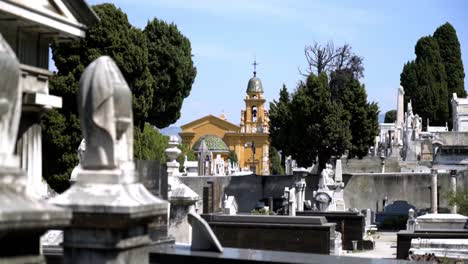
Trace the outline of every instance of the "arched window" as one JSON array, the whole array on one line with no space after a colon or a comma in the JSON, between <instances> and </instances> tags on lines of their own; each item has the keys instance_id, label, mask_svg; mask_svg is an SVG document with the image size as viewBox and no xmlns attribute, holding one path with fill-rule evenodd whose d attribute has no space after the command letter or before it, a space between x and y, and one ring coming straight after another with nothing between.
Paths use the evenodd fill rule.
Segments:
<instances>
[{"instance_id":1,"label":"arched window","mask_svg":"<svg viewBox=\"0 0 468 264\"><path fill-rule=\"evenodd\" d=\"M257 108L256 106L252 106L252 122L256 122L257 120Z\"/></svg>"}]
</instances>

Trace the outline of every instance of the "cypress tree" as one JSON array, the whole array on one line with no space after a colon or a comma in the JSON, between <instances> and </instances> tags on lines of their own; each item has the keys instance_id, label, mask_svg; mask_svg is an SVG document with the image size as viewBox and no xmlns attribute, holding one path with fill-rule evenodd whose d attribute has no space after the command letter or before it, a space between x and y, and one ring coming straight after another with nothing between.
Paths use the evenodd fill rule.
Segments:
<instances>
[{"instance_id":1,"label":"cypress tree","mask_svg":"<svg viewBox=\"0 0 468 264\"><path fill-rule=\"evenodd\" d=\"M447 83L448 95L450 99L453 93L457 93L458 97L466 97L466 92L464 86L464 79L465 75L462 61L461 54L460 44L457 36L456 31L452 25L448 22L436 29L433 36L437 42L439 46L439 50L443 65L444 65L447 77Z\"/></svg>"},{"instance_id":2,"label":"cypress tree","mask_svg":"<svg viewBox=\"0 0 468 264\"><path fill-rule=\"evenodd\" d=\"M427 119L430 119L431 124L440 125L445 125L449 118L449 110L446 72L441 57L437 41L432 36L427 36L419 39L415 47L416 59L404 65L402 73L400 76L400 82L405 90L405 103L411 100L413 108L413 112L420 115L423 120L423 126L427 126Z\"/></svg>"},{"instance_id":3,"label":"cypress tree","mask_svg":"<svg viewBox=\"0 0 468 264\"><path fill-rule=\"evenodd\" d=\"M291 131L290 130L291 117L290 110L290 95L284 83L280 92L278 101L274 100L270 104L269 116L270 118L270 133L271 145L278 150L282 150L283 154L289 155L289 149L288 138Z\"/></svg>"}]
</instances>

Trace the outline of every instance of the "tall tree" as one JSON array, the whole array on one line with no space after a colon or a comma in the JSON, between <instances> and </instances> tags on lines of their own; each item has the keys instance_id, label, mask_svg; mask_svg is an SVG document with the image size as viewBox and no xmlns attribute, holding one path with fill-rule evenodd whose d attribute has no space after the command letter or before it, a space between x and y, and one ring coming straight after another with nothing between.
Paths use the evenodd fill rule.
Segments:
<instances>
[{"instance_id":1,"label":"tall tree","mask_svg":"<svg viewBox=\"0 0 468 264\"><path fill-rule=\"evenodd\" d=\"M290 105L292 121L289 125L291 129L295 133L290 133L288 139L290 151L288 154L292 155L300 164L306 166L311 164L318 156L320 168L334 155L342 155L350 146L351 136L347 114L339 103L332 100L330 91L328 87L328 79L325 73L321 73L318 77L311 73L307 79L306 83L300 86L294 94Z\"/></svg>"},{"instance_id":2,"label":"tall tree","mask_svg":"<svg viewBox=\"0 0 468 264\"><path fill-rule=\"evenodd\" d=\"M281 164L281 159L279 154L276 148L274 147L270 147L269 154L270 166L271 174L276 175L283 175L285 174L283 166Z\"/></svg>"},{"instance_id":3,"label":"tall tree","mask_svg":"<svg viewBox=\"0 0 468 264\"><path fill-rule=\"evenodd\" d=\"M350 128L352 136L351 142L351 146L349 149L348 157L351 158L355 157L362 158L368 154L369 147L373 145L378 132L378 122L376 128L376 121L378 118L378 107L376 112L375 110L376 104L367 102L367 96L364 85L361 85L359 81L351 77L345 84L343 90L340 95L339 100L347 114L348 119L350 123Z\"/></svg>"},{"instance_id":4,"label":"tall tree","mask_svg":"<svg viewBox=\"0 0 468 264\"><path fill-rule=\"evenodd\" d=\"M149 70L154 80L153 85L153 102L152 111L149 112L149 122L160 128L165 127L173 123L179 119L183 100L190 94L191 88L196 76L196 69L193 64L190 41L184 36L180 32L175 24L169 24L161 20L154 19L145 26L144 33L148 40Z\"/></svg>"},{"instance_id":5,"label":"tall tree","mask_svg":"<svg viewBox=\"0 0 468 264\"><path fill-rule=\"evenodd\" d=\"M456 31L452 25L448 22L436 29L433 36L437 42L439 46L440 55L444 66L446 71L447 79L448 96L451 97L452 93L456 93L460 97L466 97L466 92L464 86L464 79L465 75L464 70L461 54L460 44L457 36Z\"/></svg>"},{"instance_id":6,"label":"tall tree","mask_svg":"<svg viewBox=\"0 0 468 264\"><path fill-rule=\"evenodd\" d=\"M277 149L283 151L283 153L289 153L289 148L288 139L291 132L290 128L291 120L291 116L290 107L291 99L287 89L284 83L280 92L278 101L274 100L270 104L269 116L270 118L270 133L271 145Z\"/></svg>"},{"instance_id":7,"label":"tall tree","mask_svg":"<svg viewBox=\"0 0 468 264\"><path fill-rule=\"evenodd\" d=\"M154 116L162 112L173 118L169 120L164 120L166 126L175 121L173 116L178 117L176 108L168 108L160 109L160 105L170 101L181 101L188 94L187 90L193 82L195 72L189 72L193 75L191 80L172 72L160 72L162 79L170 79L175 83L190 83L189 87L175 85L176 94L181 94L182 99L165 97L155 98L155 81L149 67L148 51L149 41L144 33L130 24L125 13L111 4L93 5L94 10L100 18L100 22L88 29L86 37L80 40L52 44L53 59L59 72L50 79L50 92L63 98L63 109L55 110L44 116L43 125L45 133L43 142L46 153L44 161L44 175L51 187L60 192L68 187L68 179L72 169L78 162L76 150L82 138L77 111L76 95L78 90L78 82L85 67L99 56L107 55L113 58L124 76L132 91L133 99L133 114L136 127L141 132L134 135L144 134L145 123L155 121ZM180 58L168 56L157 59L167 64L179 65ZM185 49L175 45L173 46L162 46L159 48L171 50ZM153 153L150 151L135 151L136 154ZM147 156L141 155L137 158L150 159L151 155ZM160 38L165 38L169 32L164 31ZM174 38L175 33L171 31L170 38ZM157 125L162 126L164 122L157 122ZM147 148L157 148L157 146L150 146ZM151 59L156 59L154 53ZM178 51L171 51L171 55ZM137 141L141 138L136 136Z\"/></svg>"},{"instance_id":8,"label":"tall tree","mask_svg":"<svg viewBox=\"0 0 468 264\"><path fill-rule=\"evenodd\" d=\"M414 112L420 115L423 120L423 126L427 126L427 119L430 119L431 124L444 125L448 121L449 115L449 109L446 76L445 69L441 58L437 41L432 36L427 36L419 39L415 47L416 60L406 64L400 77L401 84L405 89L406 102L411 100Z\"/></svg>"},{"instance_id":9,"label":"tall tree","mask_svg":"<svg viewBox=\"0 0 468 264\"><path fill-rule=\"evenodd\" d=\"M396 110L390 110L386 112L385 115L384 119L384 123L395 123L396 119L396 114L397 114Z\"/></svg>"},{"instance_id":10,"label":"tall tree","mask_svg":"<svg viewBox=\"0 0 468 264\"><path fill-rule=\"evenodd\" d=\"M458 96L463 97L467 96L464 87L464 72L460 49L460 44L457 37L455 29L448 22L436 29L433 36L428 36L420 38L415 47L416 60L406 63L400 76L400 82L405 90L405 102L411 100L414 112L419 114L423 119L423 127L427 126L427 119L430 119L431 124L439 125L443 125L447 122L450 129L452 127L451 116L451 105L450 101L453 93L457 93Z\"/></svg>"}]
</instances>

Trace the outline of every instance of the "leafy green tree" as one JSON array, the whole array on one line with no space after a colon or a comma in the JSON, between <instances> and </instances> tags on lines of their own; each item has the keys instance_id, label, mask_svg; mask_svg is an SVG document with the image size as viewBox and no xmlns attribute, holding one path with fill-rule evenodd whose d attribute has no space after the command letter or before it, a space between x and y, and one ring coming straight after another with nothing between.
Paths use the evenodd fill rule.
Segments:
<instances>
[{"instance_id":1,"label":"leafy green tree","mask_svg":"<svg viewBox=\"0 0 468 264\"><path fill-rule=\"evenodd\" d=\"M396 110L390 110L386 112L385 115L384 119L384 123L394 123L396 120Z\"/></svg>"},{"instance_id":2,"label":"leafy green tree","mask_svg":"<svg viewBox=\"0 0 468 264\"><path fill-rule=\"evenodd\" d=\"M458 188L456 192L447 192L445 195L448 199L449 206L453 206L456 205L457 207L457 213L467 216L468 216L468 190L465 188Z\"/></svg>"},{"instance_id":3,"label":"leafy green tree","mask_svg":"<svg viewBox=\"0 0 468 264\"><path fill-rule=\"evenodd\" d=\"M423 124L429 117L431 124L443 125L447 122L449 115L449 110L446 77L445 70L439 51L439 47L436 40L431 37L422 37L418 42L415 47L418 83L418 94L422 96L417 98L411 98L414 112L419 114L423 120Z\"/></svg>"},{"instance_id":4,"label":"leafy green tree","mask_svg":"<svg viewBox=\"0 0 468 264\"><path fill-rule=\"evenodd\" d=\"M197 154L190 148L188 144L181 144L177 147L181 150L181 153L179 157L177 158L177 162L179 162L180 166L180 171L183 171L184 169L183 165L184 165L185 160L185 156L187 156L187 160L190 161L196 161L197 159Z\"/></svg>"},{"instance_id":5,"label":"leafy green tree","mask_svg":"<svg viewBox=\"0 0 468 264\"><path fill-rule=\"evenodd\" d=\"M279 154L276 148L274 147L270 147L269 151L270 169L270 173L273 175L283 175L285 174L283 166L281 164L281 159Z\"/></svg>"},{"instance_id":6,"label":"leafy green tree","mask_svg":"<svg viewBox=\"0 0 468 264\"><path fill-rule=\"evenodd\" d=\"M193 64L190 41L184 36L180 32L175 24L168 24L162 20L154 19L149 22L144 30L147 39L149 62L148 68L154 80L153 84L153 102L152 111L149 112L149 122L160 128L165 127L173 123L179 119L183 100L190 94L191 88L196 76L196 69Z\"/></svg>"},{"instance_id":7,"label":"leafy green tree","mask_svg":"<svg viewBox=\"0 0 468 264\"><path fill-rule=\"evenodd\" d=\"M457 93L458 96L463 97L467 96L464 87L464 71L461 58L460 45L455 30L448 22L436 29L433 36L428 36L420 38L415 47L416 59L405 64L402 72L400 76L400 82L405 90L405 102L411 100L413 107L413 111L421 116L423 120L423 126L426 127L427 118L432 124L439 125L444 125L447 121L450 129L452 125L451 118L451 108L450 101L453 93Z\"/></svg>"},{"instance_id":8,"label":"leafy green tree","mask_svg":"<svg viewBox=\"0 0 468 264\"><path fill-rule=\"evenodd\" d=\"M290 134L288 142L290 150L288 154L293 155L299 164L306 166L311 164L318 156L320 168L324 166L331 156L344 154L345 150L351 146L351 134L349 128L349 119L341 104L332 100L330 91L328 87L328 79L325 73L321 73L318 77L311 73L307 79L306 84L301 84L293 95L290 106L291 117L291 131L295 132Z\"/></svg>"},{"instance_id":9,"label":"leafy green tree","mask_svg":"<svg viewBox=\"0 0 468 264\"><path fill-rule=\"evenodd\" d=\"M228 158L230 161L231 162L237 163L238 162L238 158L236 152L232 150L230 150L229 153Z\"/></svg>"},{"instance_id":10,"label":"leafy green tree","mask_svg":"<svg viewBox=\"0 0 468 264\"><path fill-rule=\"evenodd\" d=\"M146 123L142 133L138 128L135 128L134 135L134 158L137 160L159 160L163 165L166 161L165 149L168 147L168 143L169 137L162 134L150 124Z\"/></svg>"},{"instance_id":11,"label":"leafy green tree","mask_svg":"<svg viewBox=\"0 0 468 264\"><path fill-rule=\"evenodd\" d=\"M343 87L338 95L338 99L342 104L348 118L352 137L351 142L351 147L349 148L348 157L351 158L355 157L362 158L368 154L369 147L373 145L378 132L378 108L376 104L367 102L367 94L364 85L361 85L360 82L351 75L346 73L341 75L349 75L349 77L344 80Z\"/></svg>"},{"instance_id":12,"label":"leafy green tree","mask_svg":"<svg viewBox=\"0 0 468 264\"><path fill-rule=\"evenodd\" d=\"M271 145L277 149L281 150L285 153L289 153L288 145L289 136L291 133L290 127L291 121L291 113L290 107L291 99L287 89L284 83L280 92L278 101L274 100L270 104L269 116L270 118L270 133Z\"/></svg>"},{"instance_id":13,"label":"leafy green tree","mask_svg":"<svg viewBox=\"0 0 468 264\"><path fill-rule=\"evenodd\" d=\"M149 132L145 130L145 123L148 122L159 127L166 126L176 121L179 116L177 107L161 107L161 105L179 104L188 95L196 73L182 66L188 64L186 56L182 63L180 56L175 56L180 52L186 55L190 42L178 32L174 32L175 25L170 26L171 30L162 30L162 34L158 35L160 39L170 39L183 42L181 45L159 45L159 51L155 52L152 44L141 30L132 26L128 20L126 14L112 4L100 4L92 7L100 18L100 22L89 28L84 39L68 42L61 42L53 43L52 48L53 58L58 71L50 80L50 94L61 96L63 100L63 108L49 112L43 119L44 138L43 143L48 155L44 155L44 177L54 190L60 192L68 188L68 178L74 166L78 164L78 160L76 151L82 138L77 111L76 95L78 90L78 82L85 67L100 56L107 55L113 58L124 76L133 94L133 113L135 126L138 130L135 134L135 146L150 148L146 150L135 150L137 159L155 159L155 150L151 148L158 148L140 140L146 140ZM171 80L171 94L167 96L161 96L156 88L161 86L161 80ZM154 63L158 55L157 61L164 67L169 67L170 71L151 72L150 63ZM162 113L171 118L162 121L154 120ZM185 76L174 70L178 67L187 72ZM148 49L152 49L151 60L148 59ZM157 81L153 78L153 74L160 76ZM161 25L154 23L154 28ZM180 35L178 40L176 34ZM165 53L165 49L170 50Z\"/></svg>"},{"instance_id":14,"label":"leafy green tree","mask_svg":"<svg viewBox=\"0 0 468 264\"><path fill-rule=\"evenodd\" d=\"M447 82L448 94L451 98L452 93L456 93L460 97L466 97L467 94L464 87L464 76L465 78L464 68L461 57L461 50L459 41L457 36L456 31L452 25L448 22L436 29L433 36L437 42L439 46L439 50L443 65L444 65L447 77Z\"/></svg>"}]
</instances>

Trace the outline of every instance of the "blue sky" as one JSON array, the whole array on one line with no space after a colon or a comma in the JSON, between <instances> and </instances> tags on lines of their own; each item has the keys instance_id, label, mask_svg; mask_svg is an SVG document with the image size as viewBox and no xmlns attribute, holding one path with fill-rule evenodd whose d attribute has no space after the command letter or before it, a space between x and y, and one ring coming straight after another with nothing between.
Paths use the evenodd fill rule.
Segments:
<instances>
[{"instance_id":1,"label":"blue sky","mask_svg":"<svg viewBox=\"0 0 468 264\"><path fill-rule=\"evenodd\" d=\"M396 96L399 78L404 63L414 58L414 46L420 37L432 34L437 27L448 21L456 28L462 51L462 58L465 64L465 73L468 66L468 1L329 1L239 0L235 1L213 0L120 0L112 1L88 0L89 4L111 2L126 12L131 23L136 27L144 28L148 21L155 17L176 24L181 32L190 39L192 45L193 59L198 72L190 96L184 100L181 117L174 126L179 126L208 114L219 115L224 111L229 121L238 124L240 120L240 111L243 107L247 82L252 75L252 63L255 57L260 64L257 69L258 75L262 80L266 99L270 101L277 98L283 82L291 92L302 77L299 73L299 68L305 69L304 46L314 42L325 43L332 40L336 46L348 43L353 47L353 51L364 58L365 76L361 81L365 83L369 100L378 102L381 112L396 108ZM464 84L468 88L467 77Z\"/></svg>"}]
</instances>

